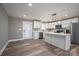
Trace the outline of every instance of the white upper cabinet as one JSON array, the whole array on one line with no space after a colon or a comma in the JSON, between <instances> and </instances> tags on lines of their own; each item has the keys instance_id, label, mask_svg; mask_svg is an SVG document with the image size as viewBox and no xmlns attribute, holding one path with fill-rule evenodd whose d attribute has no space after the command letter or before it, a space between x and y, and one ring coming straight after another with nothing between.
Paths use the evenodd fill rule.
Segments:
<instances>
[{"instance_id":1,"label":"white upper cabinet","mask_svg":"<svg viewBox=\"0 0 79 59\"><path fill-rule=\"evenodd\" d=\"M69 19L62 21L61 22L63 28L65 28L70 27L72 23L77 23L78 22L78 18L72 18L74 19Z\"/></svg>"},{"instance_id":2,"label":"white upper cabinet","mask_svg":"<svg viewBox=\"0 0 79 59\"><path fill-rule=\"evenodd\" d=\"M46 30L49 26L48 25L48 23L45 23Z\"/></svg>"},{"instance_id":3,"label":"white upper cabinet","mask_svg":"<svg viewBox=\"0 0 79 59\"><path fill-rule=\"evenodd\" d=\"M34 21L34 28L41 28L42 25L41 22L37 21Z\"/></svg>"},{"instance_id":4,"label":"white upper cabinet","mask_svg":"<svg viewBox=\"0 0 79 59\"><path fill-rule=\"evenodd\" d=\"M55 22L52 23L52 28L55 28Z\"/></svg>"},{"instance_id":5,"label":"white upper cabinet","mask_svg":"<svg viewBox=\"0 0 79 59\"><path fill-rule=\"evenodd\" d=\"M56 22L48 23L43 23L38 21L34 21L34 28L39 28L43 30L50 28L48 29L52 28L55 28L55 25L59 24L63 24L62 25L63 28L67 28L71 26L72 23L77 23L78 22L78 18L72 18L74 19L69 19Z\"/></svg>"},{"instance_id":6,"label":"white upper cabinet","mask_svg":"<svg viewBox=\"0 0 79 59\"><path fill-rule=\"evenodd\" d=\"M78 18L75 18L71 19L72 23L77 23L79 20Z\"/></svg>"},{"instance_id":7,"label":"white upper cabinet","mask_svg":"<svg viewBox=\"0 0 79 59\"><path fill-rule=\"evenodd\" d=\"M63 21L62 22L62 27L65 28L70 27L71 23L71 20L65 20Z\"/></svg>"},{"instance_id":8,"label":"white upper cabinet","mask_svg":"<svg viewBox=\"0 0 79 59\"><path fill-rule=\"evenodd\" d=\"M41 30L45 30L46 28L46 24L45 23L41 23Z\"/></svg>"},{"instance_id":9,"label":"white upper cabinet","mask_svg":"<svg viewBox=\"0 0 79 59\"><path fill-rule=\"evenodd\" d=\"M48 23L48 28L52 28L53 27L52 23Z\"/></svg>"},{"instance_id":10,"label":"white upper cabinet","mask_svg":"<svg viewBox=\"0 0 79 59\"><path fill-rule=\"evenodd\" d=\"M48 29L53 28L54 28L54 23L45 23L45 28L47 29L50 28Z\"/></svg>"}]
</instances>

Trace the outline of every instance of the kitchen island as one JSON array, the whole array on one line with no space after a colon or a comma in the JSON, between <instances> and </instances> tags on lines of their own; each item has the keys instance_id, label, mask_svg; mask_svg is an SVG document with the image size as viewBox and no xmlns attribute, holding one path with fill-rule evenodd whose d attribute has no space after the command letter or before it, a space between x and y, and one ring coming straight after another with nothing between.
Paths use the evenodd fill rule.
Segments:
<instances>
[{"instance_id":1,"label":"kitchen island","mask_svg":"<svg viewBox=\"0 0 79 59\"><path fill-rule=\"evenodd\" d=\"M44 32L45 40L46 42L60 48L67 51L68 50L70 49L71 44L71 40L70 39L71 35L66 33L60 33L48 32Z\"/></svg>"}]
</instances>

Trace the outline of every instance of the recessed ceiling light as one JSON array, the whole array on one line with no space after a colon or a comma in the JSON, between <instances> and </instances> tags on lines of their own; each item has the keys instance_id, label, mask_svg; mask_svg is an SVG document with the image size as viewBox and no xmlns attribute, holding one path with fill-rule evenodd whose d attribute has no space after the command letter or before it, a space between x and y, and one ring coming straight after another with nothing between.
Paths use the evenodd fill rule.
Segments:
<instances>
[{"instance_id":1,"label":"recessed ceiling light","mask_svg":"<svg viewBox=\"0 0 79 59\"><path fill-rule=\"evenodd\" d=\"M65 14L65 16L68 16L68 14Z\"/></svg>"},{"instance_id":2,"label":"recessed ceiling light","mask_svg":"<svg viewBox=\"0 0 79 59\"><path fill-rule=\"evenodd\" d=\"M31 7L33 5L30 3L27 5Z\"/></svg>"},{"instance_id":3,"label":"recessed ceiling light","mask_svg":"<svg viewBox=\"0 0 79 59\"><path fill-rule=\"evenodd\" d=\"M26 15L23 16L26 17Z\"/></svg>"}]
</instances>

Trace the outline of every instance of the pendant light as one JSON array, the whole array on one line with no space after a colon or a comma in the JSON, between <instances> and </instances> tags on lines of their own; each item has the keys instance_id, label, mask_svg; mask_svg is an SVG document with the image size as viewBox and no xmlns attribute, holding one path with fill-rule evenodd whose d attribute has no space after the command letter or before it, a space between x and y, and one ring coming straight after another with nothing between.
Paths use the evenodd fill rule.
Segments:
<instances>
[{"instance_id":1,"label":"pendant light","mask_svg":"<svg viewBox=\"0 0 79 59\"><path fill-rule=\"evenodd\" d=\"M55 13L53 14L52 15L52 22L55 21L56 21L56 15L58 14ZM56 25L57 22L53 23Z\"/></svg>"}]
</instances>

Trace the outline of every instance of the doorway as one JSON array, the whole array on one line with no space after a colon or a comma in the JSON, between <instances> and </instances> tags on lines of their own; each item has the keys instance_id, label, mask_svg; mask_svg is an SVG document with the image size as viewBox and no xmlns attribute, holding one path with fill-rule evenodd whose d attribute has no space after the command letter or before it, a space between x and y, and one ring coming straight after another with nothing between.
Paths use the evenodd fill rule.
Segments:
<instances>
[{"instance_id":1,"label":"doorway","mask_svg":"<svg viewBox=\"0 0 79 59\"><path fill-rule=\"evenodd\" d=\"M30 21L23 21L23 39L32 39L33 38L32 33L32 22Z\"/></svg>"}]
</instances>

